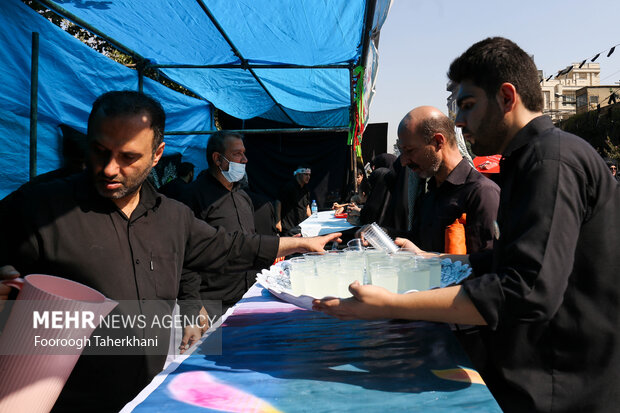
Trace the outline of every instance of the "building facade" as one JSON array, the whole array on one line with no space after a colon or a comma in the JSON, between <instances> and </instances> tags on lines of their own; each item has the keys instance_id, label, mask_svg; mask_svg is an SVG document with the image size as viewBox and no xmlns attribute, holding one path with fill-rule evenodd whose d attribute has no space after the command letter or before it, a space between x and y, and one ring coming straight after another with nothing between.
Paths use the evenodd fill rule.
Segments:
<instances>
[{"instance_id":1,"label":"building facade","mask_svg":"<svg viewBox=\"0 0 620 413\"><path fill-rule=\"evenodd\" d=\"M600 63L586 63L580 68L580 63L573 63L572 66L568 66L550 79L543 77L541 71L541 84L544 100L543 113L549 115L554 122L567 118L577 113L577 91L585 87L600 86Z\"/></svg>"},{"instance_id":2,"label":"building facade","mask_svg":"<svg viewBox=\"0 0 620 413\"><path fill-rule=\"evenodd\" d=\"M576 91L576 113L578 114L604 107L617 102L620 92L620 86L617 85L613 86L590 86L581 88Z\"/></svg>"}]
</instances>

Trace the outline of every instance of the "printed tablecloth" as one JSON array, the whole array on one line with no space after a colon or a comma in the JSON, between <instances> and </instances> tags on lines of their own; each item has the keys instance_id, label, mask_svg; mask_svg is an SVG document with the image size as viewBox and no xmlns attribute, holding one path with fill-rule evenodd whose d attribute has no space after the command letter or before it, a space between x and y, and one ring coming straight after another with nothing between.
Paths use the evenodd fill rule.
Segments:
<instances>
[{"instance_id":1,"label":"printed tablecloth","mask_svg":"<svg viewBox=\"0 0 620 413\"><path fill-rule=\"evenodd\" d=\"M172 364L151 383L124 411L147 412L182 412L231 411L277 412L416 411L451 412L466 410L480 412L501 412L497 404L446 325L433 323L400 321L341 321L316 312L304 310L279 300L258 284L253 286L239 303L228 312L223 324L201 342L192 354Z\"/></svg>"}]
</instances>

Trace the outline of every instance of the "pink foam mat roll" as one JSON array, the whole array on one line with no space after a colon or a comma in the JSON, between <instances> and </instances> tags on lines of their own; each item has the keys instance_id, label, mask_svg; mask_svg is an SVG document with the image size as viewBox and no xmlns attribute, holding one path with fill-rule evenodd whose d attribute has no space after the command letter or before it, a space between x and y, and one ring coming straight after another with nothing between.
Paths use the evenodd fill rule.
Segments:
<instances>
[{"instance_id":1,"label":"pink foam mat roll","mask_svg":"<svg viewBox=\"0 0 620 413\"><path fill-rule=\"evenodd\" d=\"M49 342L57 343L89 337L97 326L101 318L106 316L117 304L94 289L73 281L48 275L34 274L25 277L23 286L13 306L5 327L0 338L0 412L45 412L51 410L83 349L73 348L69 346L51 346L43 347L34 343ZM35 327L34 316L36 310L40 315L46 312L56 312L80 316L86 312L92 319L92 323L79 323L69 328L56 328L50 323L47 328Z\"/></svg>"}]
</instances>

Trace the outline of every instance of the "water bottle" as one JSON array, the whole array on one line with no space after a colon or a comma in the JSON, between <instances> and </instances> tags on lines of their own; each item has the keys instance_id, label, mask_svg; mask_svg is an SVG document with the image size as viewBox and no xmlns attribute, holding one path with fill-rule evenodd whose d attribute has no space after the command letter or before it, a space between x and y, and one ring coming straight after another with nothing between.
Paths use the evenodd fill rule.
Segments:
<instances>
[{"instance_id":1,"label":"water bottle","mask_svg":"<svg viewBox=\"0 0 620 413\"><path fill-rule=\"evenodd\" d=\"M311 207L311 212L313 217L317 217L318 215L318 207L316 201L317 200L312 200Z\"/></svg>"}]
</instances>

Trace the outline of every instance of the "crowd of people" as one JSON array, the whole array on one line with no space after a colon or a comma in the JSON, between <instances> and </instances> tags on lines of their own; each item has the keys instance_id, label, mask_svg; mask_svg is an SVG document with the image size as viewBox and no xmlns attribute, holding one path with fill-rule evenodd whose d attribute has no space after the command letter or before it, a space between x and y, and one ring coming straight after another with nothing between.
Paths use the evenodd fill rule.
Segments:
<instances>
[{"instance_id":1,"label":"crowd of people","mask_svg":"<svg viewBox=\"0 0 620 413\"><path fill-rule=\"evenodd\" d=\"M610 411L620 400L620 288L614 279L620 271L620 259L615 248L620 244L620 191L614 163L606 163L586 141L557 129L542 113L542 95L537 71L531 57L511 40L495 37L476 43L451 63L447 76L459 86L457 101L459 109L454 123L437 108L422 105L405 114L398 128L399 156L383 154L372 160L370 176L359 166L355 184L346 189L339 208L348 211L350 222L359 225L377 222L403 247L422 253L431 251L471 265L474 274L458 286L397 295L374 285L351 284L352 299L316 298L313 309L344 319L406 319L435 321L465 326L460 341L503 410L519 412ZM86 169L45 182L26 184L0 202L0 219L6 235L0 242L0 276L6 279L29 273L55 274L88 285L114 300L178 300L183 314L221 316L253 285L256 273L281 257L301 252L319 251L342 234L308 238L299 237L299 224L311 215L309 183L313 173L309 165L299 165L274 201L252 191L245 168L248 162L242 134L224 131L211 135L206 148L207 169L194 179L194 165L181 162L177 178L157 190L146 178L163 155L165 114L159 102L139 92L114 91L98 97L88 118ZM108 411L120 410L162 369L165 355L81 356L54 409L58 411L76 411L87 402ZM493 181L476 170L461 149L457 127L477 155L501 155L500 174ZM452 255L447 227L456 222L464 225L463 254ZM199 339L207 325L186 325L180 346L182 352ZM0 299L7 300L10 288L0 285Z\"/></svg>"}]
</instances>

